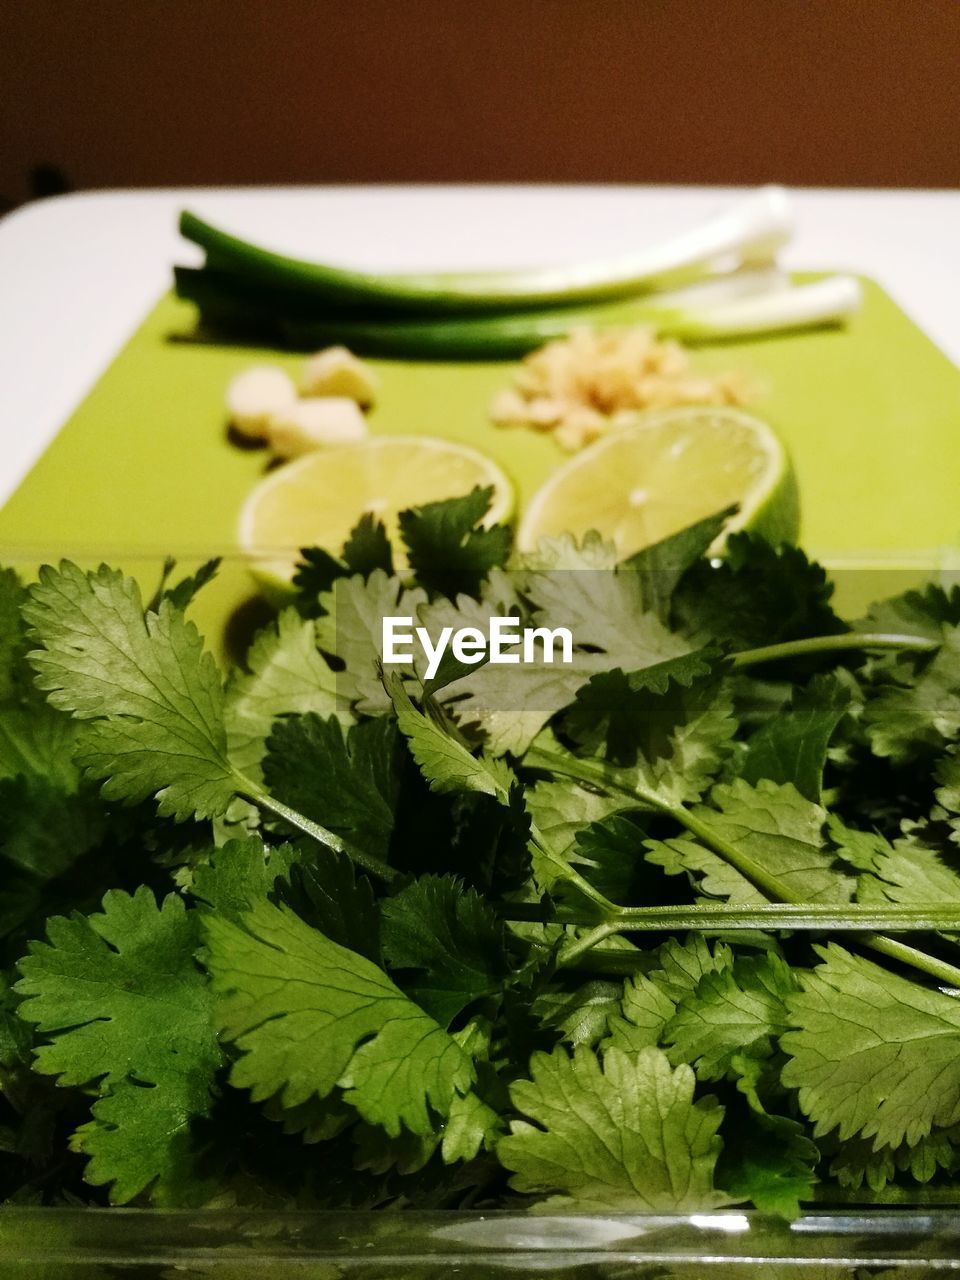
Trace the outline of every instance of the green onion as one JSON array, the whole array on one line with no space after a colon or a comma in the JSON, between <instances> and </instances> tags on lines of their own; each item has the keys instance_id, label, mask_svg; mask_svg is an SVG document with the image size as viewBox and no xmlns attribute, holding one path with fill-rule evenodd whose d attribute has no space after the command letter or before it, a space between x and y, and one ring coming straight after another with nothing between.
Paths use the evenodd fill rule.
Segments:
<instances>
[{"instance_id":1,"label":"green onion","mask_svg":"<svg viewBox=\"0 0 960 1280\"><path fill-rule=\"evenodd\" d=\"M602 304L588 309L556 307L548 310L493 313L460 316L386 317L361 311L340 311L290 292L279 291L219 270L176 268L177 295L196 304L204 321L214 326L243 331L293 349L310 350L341 343L362 355L434 360L498 360L519 357L550 340L567 336L575 327L650 324L661 334L697 343L759 333L784 332L841 322L858 306L860 292L858 281L848 277L832 277L811 283L774 288L771 293L743 293L717 305L681 306L682 294L650 295L640 300ZM736 283L731 276L708 283L717 286L717 296L729 296Z\"/></svg>"},{"instance_id":2,"label":"green onion","mask_svg":"<svg viewBox=\"0 0 960 1280\"><path fill-rule=\"evenodd\" d=\"M379 274L308 262L278 254L226 233L186 211L180 215L180 233L206 250L208 267L268 286L304 294L332 306L371 306L384 311L442 315L467 311L512 310L598 301L677 286L731 265L767 263L791 235L792 221L785 190L768 186L698 227L652 247L616 257L554 267L510 271Z\"/></svg>"}]
</instances>

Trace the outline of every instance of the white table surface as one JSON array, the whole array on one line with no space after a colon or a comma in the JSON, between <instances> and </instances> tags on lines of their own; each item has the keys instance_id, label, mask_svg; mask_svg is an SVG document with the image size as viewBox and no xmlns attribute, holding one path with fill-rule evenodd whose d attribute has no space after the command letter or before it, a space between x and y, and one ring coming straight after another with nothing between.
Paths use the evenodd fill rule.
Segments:
<instances>
[{"instance_id":1,"label":"white table surface","mask_svg":"<svg viewBox=\"0 0 960 1280\"><path fill-rule=\"evenodd\" d=\"M359 266L409 268L545 263L613 253L667 236L701 220L744 192L736 188L646 187L511 187L367 187L110 191L60 197L29 205L0 221L0 502L13 489L169 282L173 262L197 263L199 252L179 239L175 217L184 206L242 235L300 256ZM797 232L782 260L796 269L843 268L873 276L954 361L960 364L960 314L956 296L960 273L960 191L795 190Z\"/></svg>"}]
</instances>

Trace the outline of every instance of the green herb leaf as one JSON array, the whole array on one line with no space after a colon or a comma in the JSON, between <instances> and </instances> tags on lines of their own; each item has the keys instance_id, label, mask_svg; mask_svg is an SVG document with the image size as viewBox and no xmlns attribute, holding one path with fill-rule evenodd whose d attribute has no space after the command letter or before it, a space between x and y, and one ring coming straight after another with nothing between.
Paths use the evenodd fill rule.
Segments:
<instances>
[{"instance_id":1,"label":"green herb leaf","mask_svg":"<svg viewBox=\"0 0 960 1280\"><path fill-rule=\"evenodd\" d=\"M490 506L494 489L477 487L464 496L426 504L400 513L399 526L401 536L408 550L410 563L418 582L430 592L454 598L460 593L477 596L486 577L492 569L505 565L512 545L512 531L505 525L477 528Z\"/></svg>"},{"instance_id":2,"label":"green herb leaf","mask_svg":"<svg viewBox=\"0 0 960 1280\"><path fill-rule=\"evenodd\" d=\"M366 877L358 874L355 866L348 857L328 849L319 849L308 864L300 863L293 866L286 882L279 886L279 895L303 920L332 941L367 958L376 964L381 964L381 917L370 882Z\"/></svg>"},{"instance_id":3,"label":"green herb leaf","mask_svg":"<svg viewBox=\"0 0 960 1280\"><path fill-rule=\"evenodd\" d=\"M903 763L940 752L960 734L960 626L946 631L941 649L930 662L921 666L919 675L912 677L910 664L900 664L896 671L897 683L885 685L867 702L863 718L870 745L875 755Z\"/></svg>"},{"instance_id":4,"label":"green herb leaf","mask_svg":"<svg viewBox=\"0 0 960 1280\"><path fill-rule=\"evenodd\" d=\"M95 1184L112 1183L112 1200L123 1204L154 1183L154 1198L164 1203L192 1197L196 1154L191 1133L192 1122L209 1113L215 1072L222 1060L213 1031L210 991L192 956L199 942L195 915L173 894L158 907L151 891L141 887L133 897L116 890L105 895L102 914L54 918L48 922L49 943L35 942L20 966L22 977L16 989L25 998L19 1013L53 1040L37 1050L37 1068L65 1085L99 1084L100 1097L93 1107L93 1121L76 1132L76 1147L92 1157L86 1177Z\"/></svg>"},{"instance_id":5,"label":"green herb leaf","mask_svg":"<svg viewBox=\"0 0 960 1280\"><path fill-rule=\"evenodd\" d=\"M282 611L275 622L259 632L247 656L248 672L235 675L227 686L225 712L230 757L237 770L258 781L261 762L274 721L282 715L313 713L323 717L336 716L345 726L353 720L346 700L338 694L337 677L318 650L315 623L302 619L293 608Z\"/></svg>"},{"instance_id":6,"label":"green herb leaf","mask_svg":"<svg viewBox=\"0 0 960 1280\"><path fill-rule=\"evenodd\" d=\"M367 720L344 731L336 718L323 719L311 713L277 720L269 739L263 769L267 786L277 799L350 842L354 846L378 859L387 858L398 802L405 752L395 725L383 718Z\"/></svg>"},{"instance_id":7,"label":"green herb leaf","mask_svg":"<svg viewBox=\"0 0 960 1280\"><path fill-rule=\"evenodd\" d=\"M693 994L707 975L725 972L733 963L733 954L724 943L711 944L698 933L682 944L673 938L658 950L658 966L648 974L637 974L625 982L620 1016L611 1020L611 1043L620 1048L635 1051L658 1045L681 1000Z\"/></svg>"},{"instance_id":8,"label":"green herb leaf","mask_svg":"<svg viewBox=\"0 0 960 1280\"><path fill-rule=\"evenodd\" d=\"M532 1056L530 1080L515 1081L510 1091L515 1108L530 1120L511 1121L511 1133L497 1145L501 1162L515 1173L510 1185L524 1193L555 1192L542 1204L543 1211L648 1212L688 1212L709 1209L723 1203L725 1197L713 1187L713 1173L721 1145L717 1132L723 1113L714 1098L694 1102L694 1075L688 1066L671 1069L664 1053L654 1048L631 1054L616 1048L607 1049L602 1064L594 1053L582 1046L570 1057L564 1049Z\"/></svg>"},{"instance_id":9,"label":"green herb leaf","mask_svg":"<svg viewBox=\"0 0 960 1280\"><path fill-rule=\"evenodd\" d=\"M394 571L391 548L384 524L370 512L363 514L346 541L342 550L343 561L350 573L367 577L377 569L392 577Z\"/></svg>"},{"instance_id":10,"label":"green herb leaf","mask_svg":"<svg viewBox=\"0 0 960 1280\"><path fill-rule=\"evenodd\" d=\"M192 574L185 577L172 587L168 588L163 592L163 596L175 610L184 611L193 601L198 593L215 578L221 563L220 558L214 558L205 562Z\"/></svg>"},{"instance_id":11,"label":"green herb leaf","mask_svg":"<svg viewBox=\"0 0 960 1280\"><path fill-rule=\"evenodd\" d=\"M625 672L617 668L594 675L580 688L565 720L565 729L585 750L597 755L604 746L606 757L620 765L635 765L639 753L649 761L668 753L670 735L681 725L687 722L716 692L717 683L713 678L719 659L719 650L702 649L635 671ZM688 692L695 684L699 695L690 696Z\"/></svg>"},{"instance_id":12,"label":"green herb leaf","mask_svg":"<svg viewBox=\"0 0 960 1280\"><path fill-rule=\"evenodd\" d=\"M229 841L214 852L209 861L196 866L191 874L190 891L193 896L220 914L234 918L268 896L279 878L288 875L298 859L298 851L289 843L268 849L259 838Z\"/></svg>"},{"instance_id":13,"label":"green herb leaf","mask_svg":"<svg viewBox=\"0 0 960 1280\"><path fill-rule=\"evenodd\" d=\"M325 614L316 621L317 643L322 651L335 656L344 666L336 675L337 695L362 715L381 715L390 710L390 701L381 679L382 660L383 618L387 616L416 616L421 605L426 605L426 593L418 588L406 589L397 577L389 577L382 569L375 569L365 581L361 576L337 579L329 592L319 598Z\"/></svg>"},{"instance_id":14,"label":"green herb leaf","mask_svg":"<svg viewBox=\"0 0 960 1280\"><path fill-rule=\"evenodd\" d=\"M872 605L862 623L857 628L864 631L915 635L934 640L941 640L947 631L960 625L960 587L954 586L948 591L936 584L929 584L921 590L911 590L885 601Z\"/></svg>"},{"instance_id":15,"label":"green herb leaf","mask_svg":"<svg viewBox=\"0 0 960 1280\"><path fill-rule=\"evenodd\" d=\"M587 852L577 849L577 840L582 829L618 811L631 807L628 800L622 796L612 797L588 790L567 779L555 781L544 781L526 787L524 801L535 835L530 844L530 855L535 882L542 892L554 893L580 901L581 896L574 883L579 873L573 866L574 860L581 862L586 858L585 871L592 884L592 870Z\"/></svg>"},{"instance_id":16,"label":"green herb leaf","mask_svg":"<svg viewBox=\"0 0 960 1280\"><path fill-rule=\"evenodd\" d=\"M487 748L495 754L522 754L550 718L573 701L579 688L593 676L617 666L633 673L687 653L691 646L670 631L645 607L641 576L627 571L572 571L557 569L530 574L523 584L523 594L533 610L526 622L536 628L568 628L573 638L573 661L521 667L487 664L448 684L442 697L462 726L477 726L485 736ZM512 613L507 589L494 577L484 593L480 612L474 606L458 619L443 615L448 624L486 626L490 615ZM439 620L431 609L430 626L434 628Z\"/></svg>"},{"instance_id":17,"label":"green herb leaf","mask_svg":"<svg viewBox=\"0 0 960 1280\"><path fill-rule=\"evenodd\" d=\"M507 974L502 924L486 901L453 877L424 876L383 903L383 951L390 968L416 971L402 984L408 995L443 1026L448 1026L461 1011L476 1000L499 990Z\"/></svg>"},{"instance_id":18,"label":"green herb leaf","mask_svg":"<svg viewBox=\"0 0 960 1280\"><path fill-rule=\"evenodd\" d=\"M823 772L831 739L850 702L850 694L844 685L831 676L816 676L805 689L798 690L788 706L751 736L740 772L746 781L754 785L764 778L776 783L792 783L807 800L820 803Z\"/></svg>"},{"instance_id":19,"label":"green herb leaf","mask_svg":"<svg viewBox=\"0 0 960 1280\"><path fill-rule=\"evenodd\" d=\"M717 565L701 560L683 578L674 596L674 613L682 629L697 638L700 643L726 642L736 649L749 649L807 637L836 634L847 629L829 606L833 589L822 566L811 562L799 548L787 546L776 548L748 533L735 533L727 539L723 561Z\"/></svg>"},{"instance_id":20,"label":"green herb leaf","mask_svg":"<svg viewBox=\"0 0 960 1280\"><path fill-rule=\"evenodd\" d=\"M896 1146L905 1141L913 1145L937 1127L948 1127L960 1122L960 1003L951 997L927 989L833 945L817 949L824 962L801 977L802 991L787 999L793 1029L782 1037L781 1046L790 1059L783 1071L783 1083L797 1090L801 1108L815 1124L814 1135L825 1134L836 1128L843 1139L858 1135L874 1139L877 1146Z\"/></svg>"},{"instance_id":21,"label":"green herb leaf","mask_svg":"<svg viewBox=\"0 0 960 1280\"><path fill-rule=\"evenodd\" d=\"M21 615L21 609L26 597L26 591L16 573L11 569L0 569L0 706L11 706L17 704L29 686L30 673L25 660L27 648L26 630Z\"/></svg>"},{"instance_id":22,"label":"green herb leaf","mask_svg":"<svg viewBox=\"0 0 960 1280\"><path fill-rule=\"evenodd\" d=\"M865 1185L875 1192L881 1191L900 1172L909 1174L917 1183L926 1184L942 1170L953 1173L960 1164L960 1131L955 1127L947 1130L936 1130L915 1144L901 1144L897 1149L885 1146L876 1149L872 1141L864 1139L854 1139L839 1144L830 1164L830 1170L842 1187L858 1189Z\"/></svg>"},{"instance_id":23,"label":"green herb leaf","mask_svg":"<svg viewBox=\"0 0 960 1280\"><path fill-rule=\"evenodd\" d=\"M802 1201L810 1199L817 1181L815 1170L821 1156L818 1148L804 1133L803 1126L792 1118L769 1114L761 1109L742 1109L728 1112L723 1130L724 1148L717 1167L717 1184L735 1199L751 1201L760 1211L792 1221L800 1216Z\"/></svg>"},{"instance_id":24,"label":"green herb leaf","mask_svg":"<svg viewBox=\"0 0 960 1280\"><path fill-rule=\"evenodd\" d=\"M755 788L741 779L714 787L710 797L715 809L700 807L693 812L725 839L740 849L797 895L797 901L826 902L851 899L855 881L844 872L833 853L825 849L823 829L827 813L819 806L804 798L792 785L778 785L763 779ZM647 857L672 875L685 870L700 878L703 893L741 902L764 900L763 895L737 870L697 842L684 837L663 842L649 842Z\"/></svg>"},{"instance_id":25,"label":"green herb leaf","mask_svg":"<svg viewBox=\"0 0 960 1280\"><path fill-rule=\"evenodd\" d=\"M236 923L212 915L205 922L209 967L218 1001L216 1015L222 1033L241 1053L230 1074L233 1085L250 1089L255 1101L279 1094L283 1107L296 1107L312 1097L327 1097L337 1085L345 1090L344 1098L367 1122L380 1125L393 1137L404 1127L421 1136L435 1132L438 1119L448 1115L455 1096L468 1092L475 1075L470 1056L371 961L336 944L300 920L288 909L261 902Z\"/></svg>"},{"instance_id":26,"label":"green herb leaf","mask_svg":"<svg viewBox=\"0 0 960 1280\"><path fill-rule=\"evenodd\" d=\"M582 1044L593 1048L609 1034L610 1020L619 1014L623 995L622 983L591 979L571 991L556 987L545 990L533 1001L532 1010L544 1025L559 1031L566 1042L574 1046Z\"/></svg>"},{"instance_id":27,"label":"green herb leaf","mask_svg":"<svg viewBox=\"0 0 960 1280\"><path fill-rule=\"evenodd\" d=\"M693 992L682 998L675 1013L663 1030L663 1039L672 1063L686 1062L694 1066L699 1079L706 1081L721 1080L726 1076L736 1055L767 1056L773 1051L774 1041L790 1024L785 998L800 988L788 964L775 954L739 959L733 967L705 973Z\"/></svg>"},{"instance_id":28,"label":"green herb leaf","mask_svg":"<svg viewBox=\"0 0 960 1280\"><path fill-rule=\"evenodd\" d=\"M398 725L408 741L410 751L433 790L440 792L472 791L493 796L503 804L508 804L511 790L516 781L512 771L505 761L483 755L476 757L459 741L414 707L398 676L394 674L388 678L386 685L396 711Z\"/></svg>"},{"instance_id":29,"label":"green herb leaf","mask_svg":"<svg viewBox=\"0 0 960 1280\"><path fill-rule=\"evenodd\" d=\"M77 728L77 722L41 702L38 706L5 708L0 713L0 778L30 777L40 779L69 793L76 792L80 776L73 759Z\"/></svg>"},{"instance_id":30,"label":"green herb leaf","mask_svg":"<svg viewBox=\"0 0 960 1280\"><path fill-rule=\"evenodd\" d=\"M222 815L235 794L237 779L228 760L221 680L212 657L204 651L198 631L166 599L157 612L144 615L139 589L133 581L104 567L88 575L66 561L58 571L45 567L23 611L43 647L31 655L38 686L46 691L53 706L89 722L77 760L91 776L106 779L102 794L111 799L140 801L157 794L160 813L179 819Z\"/></svg>"},{"instance_id":31,"label":"green herb leaf","mask_svg":"<svg viewBox=\"0 0 960 1280\"><path fill-rule=\"evenodd\" d=\"M709 516L641 550L622 562L621 568L640 574L645 607L655 612L661 621L668 622L674 592L685 573L703 558L728 521L736 513L737 507L728 507L715 515Z\"/></svg>"}]
</instances>

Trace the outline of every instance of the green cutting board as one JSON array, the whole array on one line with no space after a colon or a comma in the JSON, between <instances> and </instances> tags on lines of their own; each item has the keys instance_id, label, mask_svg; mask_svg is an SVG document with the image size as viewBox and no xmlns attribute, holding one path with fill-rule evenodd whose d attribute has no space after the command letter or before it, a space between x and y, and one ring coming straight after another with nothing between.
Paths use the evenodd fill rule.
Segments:
<instances>
[{"instance_id":1,"label":"green cutting board","mask_svg":"<svg viewBox=\"0 0 960 1280\"><path fill-rule=\"evenodd\" d=\"M136 573L150 588L165 553L175 552L184 571L209 555L236 552L234 528L241 504L268 464L264 452L240 448L229 440L223 410L224 388L232 375L255 360L270 360L297 372L301 360L295 356L194 340L193 308L167 295L144 321L0 513L0 557L31 572L38 560L66 555L85 563L106 559ZM779 430L794 459L800 485L804 545L835 561L866 553L886 561L923 560L937 549L960 546L960 372L879 287L864 280L865 306L846 328L703 347L694 358L704 370L742 369L760 390L754 408ZM422 433L469 442L492 455L515 481L521 505L564 456L549 436L522 429L496 429L486 418L490 398L512 375L508 364L423 364L379 361L382 392L369 420L372 433ZM225 619L244 608L255 589L239 557L234 556L196 606L200 626L222 636Z\"/></svg>"}]
</instances>

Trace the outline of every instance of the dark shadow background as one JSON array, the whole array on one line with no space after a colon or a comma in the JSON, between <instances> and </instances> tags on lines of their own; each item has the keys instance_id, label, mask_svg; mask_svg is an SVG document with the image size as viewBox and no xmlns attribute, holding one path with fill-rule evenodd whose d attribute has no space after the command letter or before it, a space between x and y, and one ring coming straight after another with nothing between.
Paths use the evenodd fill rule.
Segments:
<instances>
[{"instance_id":1,"label":"dark shadow background","mask_svg":"<svg viewBox=\"0 0 960 1280\"><path fill-rule=\"evenodd\" d=\"M65 185L78 188L142 185L420 181L548 181L751 183L771 179L797 184L960 186L960 0L0 0L0 195L9 205Z\"/></svg>"}]
</instances>

